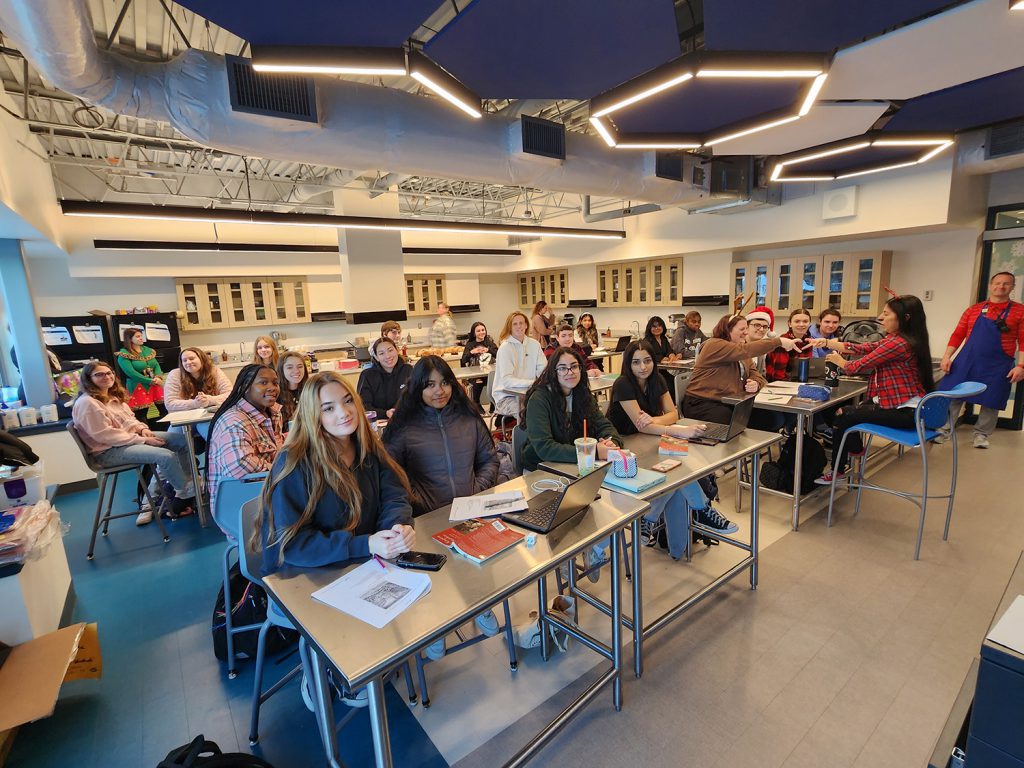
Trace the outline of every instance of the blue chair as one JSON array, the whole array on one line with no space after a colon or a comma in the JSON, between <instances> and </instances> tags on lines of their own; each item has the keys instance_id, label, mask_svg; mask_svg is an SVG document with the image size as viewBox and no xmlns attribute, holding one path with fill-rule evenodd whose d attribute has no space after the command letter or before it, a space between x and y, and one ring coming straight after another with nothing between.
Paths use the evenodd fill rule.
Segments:
<instances>
[{"instance_id":1,"label":"blue chair","mask_svg":"<svg viewBox=\"0 0 1024 768\"><path fill-rule=\"evenodd\" d=\"M239 479L224 479L217 485L216 506L213 512L214 521L226 535L227 541L222 564L223 587L225 598L225 621L228 679L234 679L237 675L237 669L233 638L236 634L260 629L261 624L253 624L237 627L233 625L231 611L230 572L233 555L238 551L238 516L241 506L246 502L259 496L267 473L250 473Z\"/></svg>"},{"instance_id":2,"label":"blue chair","mask_svg":"<svg viewBox=\"0 0 1024 768\"><path fill-rule=\"evenodd\" d=\"M953 460L949 493L938 495L928 494L928 454L925 446L940 435L939 429L947 424L951 401L973 397L985 391L986 385L976 382L964 382L949 390L932 392L922 398L915 409L915 429L902 429L866 423L855 425L845 432L836 450L842 452L849 434L856 432L864 437L864 455L861 461L859 476L848 481L848 489L856 488L855 516L859 513L861 494L864 489L881 491L912 501L920 508L920 517L915 549L914 559L918 561L923 535L928 498L948 499L943 541L947 540L953 507L957 475L957 442L955 429L951 430ZM918 493L887 488L865 481L865 475L871 440L875 435L898 445L902 449L920 448L922 463L922 491ZM834 472L830 490L827 524L831 527L836 486L836 476Z\"/></svg>"}]
</instances>

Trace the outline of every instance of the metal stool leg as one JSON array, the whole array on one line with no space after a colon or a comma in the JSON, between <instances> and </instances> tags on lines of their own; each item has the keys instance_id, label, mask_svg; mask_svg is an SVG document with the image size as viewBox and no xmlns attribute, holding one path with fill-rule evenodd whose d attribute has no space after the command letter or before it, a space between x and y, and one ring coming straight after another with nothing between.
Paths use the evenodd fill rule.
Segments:
<instances>
[{"instance_id":1,"label":"metal stool leg","mask_svg":"<svg viewBox=\"0 0 1024 768\"><path fill-rule=\"evenodd\" d=\"M957 478L958 466L958 460L957 443L955 434L955 430L951 430L952 454L952 465L950 489L950 495L948 500L947 513L944 527L943 536L944 541L948 540L948 536L953 508Z\"/></svg>"},{"instance_id":2,"label":"metal stool leg","mask_svg":"<svg viewBox=\"0 0 1024 768\"><path fill-rule=\"evenodd\" d=\"M227 652L228 678L234 680L237 676L237 668L235 655L232 610L232 601L230 589L230 564L232 551L237 548L237 544L227 544L222 563L223 591L224 595L225 615L226 648Z\"/></svg>"},{"instance_id":3,"label":"metal stool leg","mask_svg":"<svg viewBox=\"0 0 1024 768\"><path fill-rule=\"evenodd\" d=\"M866 467L869 455L872 436L868 435L867 439L863 443L864 453L860 460L860 473L857 490L854 517L859 515L861 501L863 488L863 484L866 473Z\"/></svg>"},{"instance_id":4,"label":"metal stool leg","mask_svg":"<svg viewBox=\"0 0 1024 768\"><path fill-rule=\"evenodd\" d=\"M425 663L421 653L417 653L415 658L417 670L417 674L419 683L421 700L423 708L429 708L431 704L425 676Z\"/></svg>"},{"instance_id":5,"label":"metal stool leg","mask_svg":"<svg viewBox=\"0 0 1024 768\"><path fill-rule=\"evenodd\" d=\"M116 496L116 492L117 484L120 473L113 473L109 499L107 506L107 512L103 519L103 527L102 534L105 538L108 534L111 510L113 501Z\"/></svg>"},{"instance_id":6,"label":"metal stool leg","mask_svg":"<svg viewBox=\"0 0 1024 768\"><path fill-rule=\"evenodd\" d=\"M153 513L154 519L165 543L170 542L170 537L164 527L162 520L161 509L158 509L148 489L148 485L144 485L146 498ZM140 482L143 476L141 466L136 468L136 472Z\"/></svg>"},{"instance_id":7,"label":"metal stool leg","mask_svg":"<svg viewBox=\"0 0 1024 768\"><path fill-rule=\"evenodd\" d=\"M624 568L624 575L627 581L632 581L632 575L629 564L629 552L628 550L629 546L636 546L636 542L628 543L625 534L619 538L621 538L621 545Z\"/></svg>"},{"instance_id":8,"label":"metal stool leg","mask_svg":"<svg viewBox=\"0 0 1024 768\"><path fill-rule=\"evenodd\" d=\"M507 599L503 601L503 608L505 624L505 629L504 633L509 657L509 662L510 670L514 672L518 669L517 653L513 628L511 619L509 602Z\"/></svg>"},{"instance_id":9,"label":"metal stool leg","mask_svg":"<svg viewBox=\"0 0 1024 768\"><path fill-rule=\"evenodd\" d=\"M100 526L106 486L107 474L103 472L97 476L98 484L98 494L97 505L91 535L89 547L87 553L87 559L92 560L93 556L96 538Z\"/></svg>"},{"instance_id":10,"label":"metal stool leg","mask_svg":"<svg viewBox=\"0 0 1024 768\"><path fill-rule=\"evenodd\" d=\"M408 700L411 705L415 705L418 701L417 693L414 685L409 662L408 659L402 664L402 670L407 689Z\"/></svg>"},{"instance_id":11,"label":"metal stool leg","mask_svg":"<svg viewBox=\"0 0 1024 768\"><path fill-rule=\"evenodd\" d=\"M926 444L920 446L921 452L923 485L920 500L920 514L919 525L915 549L914 559L918 561L920 552L923 536L928 498L928 466Z\"/></svg>"},{"instance_id":12,"label":"metal stool leg","mask_svg":"<svg viewBox=\"0 0 1024 768\"><path fill-rule=\"evenodd\" d=\"M261 627L258 638L256 665L254 673L254 684L251 708L251 718L249 739L250 747L258 743L258 731L262 692L262 686L266 645L266 636L272 623L268 620Z\"/></svg>"}]
</instances>

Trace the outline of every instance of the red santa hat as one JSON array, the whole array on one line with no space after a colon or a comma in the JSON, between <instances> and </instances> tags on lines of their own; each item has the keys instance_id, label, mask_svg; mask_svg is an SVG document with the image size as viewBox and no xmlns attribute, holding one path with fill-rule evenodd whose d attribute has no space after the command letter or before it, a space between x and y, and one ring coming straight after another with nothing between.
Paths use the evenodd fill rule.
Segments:
<instances>
[{"instance_id":1,"label":"red santa hat","mask_svg":"<svg viewBox=\"0 0 1024 768\"><path fill-rule=\"evenodd\" d=\"M748 313L746 317L748 323L755 319L761 320L767 322L769 325L769 330L774 330L774 315L771 309L763 306L760 306L755 308L752 312Z\"/></svg>"}]
</instances>

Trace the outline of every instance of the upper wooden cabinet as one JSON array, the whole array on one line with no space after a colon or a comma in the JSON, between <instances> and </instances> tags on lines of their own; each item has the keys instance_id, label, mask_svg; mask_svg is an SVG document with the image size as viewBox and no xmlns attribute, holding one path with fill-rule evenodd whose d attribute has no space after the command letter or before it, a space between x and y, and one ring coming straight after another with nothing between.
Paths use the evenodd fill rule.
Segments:
<instances>
[{"instance_id":1,"label":"upper wooden cabinet","mask_svg":"<svg viewBox=\"0 0 1024 768\"><path fill-rule=\"evenodd\" d=\"M823 309L822 302L823 293L822 284L823 260L821 256L810 256L793 259L773 261L773 270L775 311L781 316L801 307L809 310L814 318Z\"/></svg>"},{"instance_id":2,"label":"upper wooden cabinet","mask_svg":"<svg viewBox=\"0 0 1024 768\"><path fill-rule=\"evenodd\" d=\"M179 306L184 315L182 330L199 330L260 325L272 325L309 322L309 312L307 300L308 290L305 281L294 277L241 278L180 278L175 281Z\"/></svg>"},{"instance_id":3,"label":"upper wooden cabinet","mask_svg":"<svg viewBox=\"0 0 1024 768\"><path fill-rule=\"evenodd\" d=\"M531 309L540 301L545 301L551 308L563 308L567 306L568 286L567 269L557 269L555 270L543 270L517 273L518 298L520 309Z\"/></svg>"},{"instance_id":4,"label":"upper wooden cabinet","mask_svg":"<svg viewBox=\"0 0 1024 768\"><path fill-rule=\"evenodd\" d=\"M407 311L407 316L426 316L435 314L438 302L446 301L446 282L443 274L427 275L405 274Z\"/></svg>"},{"instance_id":5,"label":"upper wooden cabinet","mask_svg":"<svg viewBox=\"0 0 1024 768\"><path fill-rule=\"evenodd\" d=\"M741 295L746 303L743 310L745 313L751 311L757 306L770 306L774 304L773 281L773 261L749 261L747 262L734 262L731 267L732 297L734 301Z\"/></svg>"},{"instance_id":6,"label":"upper wooden cabinet","mask_svg":"<svg viewBox=\"0 0 1024 768\"><path fill-rule=\"evenodd\" d=\"M892 251L868 251L844 254L834 254L823 257L824 298L821 309L831 306L837 308L844 317L877 317L887 299L885 287L890 281Z\"/></svg>"},{"instance_id":7,"label":"upper wooden cabinet","mask_svg":"<svg viewBox=\"0 0 1024 768\"><path fill-rule=\"evenodd\" d=\"M654 306L679 307L682 301L682 257L602 264L597 266L597 305L605 307Z\"/></svg>"}]
</instances>

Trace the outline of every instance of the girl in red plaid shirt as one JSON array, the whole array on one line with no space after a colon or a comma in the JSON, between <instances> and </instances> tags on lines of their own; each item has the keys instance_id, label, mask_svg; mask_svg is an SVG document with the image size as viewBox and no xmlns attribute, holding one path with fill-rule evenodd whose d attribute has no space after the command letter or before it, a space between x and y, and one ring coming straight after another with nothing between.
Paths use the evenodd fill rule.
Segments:
<instances>
[{"instance_id":1,"label":"girl in red plaid shirt","mask_svg":"<svg viewBox=\"0 0 1024 768\"><path fill-rule=\"evenodd\" d=\"M845 431L856 424L869 423L898 428L913 428L915 408L920 398L934 389L928 333L923 305L917 297L908 295L889 299L878 318L887 334L881 341L861 344L846 343L833 339L814 339L814 345L832 350L825 360L835 364L847 375L871 371L865 401L855 406L841 408L834 422L833 445L838 446ZM847 442L843 454L833 452L832 469L816 480L818 484L831 485L833 473L838 473L837 479L842 479L848 469L848 455L862 455L863 447L859 434L853 434ZM848 362L842 355L851 353L863 356Z\"/></svg>"}]
</instances>

